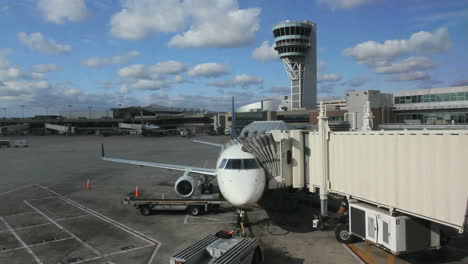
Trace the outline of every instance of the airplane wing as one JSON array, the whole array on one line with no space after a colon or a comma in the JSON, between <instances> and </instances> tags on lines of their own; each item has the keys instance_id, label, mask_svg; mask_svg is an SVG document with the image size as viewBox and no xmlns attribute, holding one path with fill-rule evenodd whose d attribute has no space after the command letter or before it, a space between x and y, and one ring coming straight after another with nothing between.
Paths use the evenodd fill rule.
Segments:
<instances>
[{"instance_id":1,"label":"airplane wing","mask_svg":"<svg viewBox=\"0 0 468 264\"><path fill-rule=\"evenodd\" d=\"M194 167L179 165L175 165L160 163L137 161L121 159L105 157L104 148L103 143L101 146L102 148L101 159L105 161L108 161L120 163L130 164L149 167L161 168L165 169L196 173L209 176L216 176L215 169L211 169Z\"/></svg>"},{"instance_id":2,"label":"airplane wing","mask_svg":"<svg viewBox=\"0 0 468 264\"><path fill-rule=\"evenodd\" d=\"M196 140L192 140L193 142L209 145L219 147L223 149L224 147L224 145L222 144L215 143L211 142Z\"/></svg>"}]
</instances>

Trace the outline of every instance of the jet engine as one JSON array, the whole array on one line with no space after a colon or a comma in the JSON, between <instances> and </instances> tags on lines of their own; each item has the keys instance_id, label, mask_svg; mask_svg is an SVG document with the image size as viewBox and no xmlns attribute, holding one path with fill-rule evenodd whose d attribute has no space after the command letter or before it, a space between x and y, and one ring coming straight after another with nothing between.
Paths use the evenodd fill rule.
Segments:
<instances>
[{"instance_id":1,"label":"jet engine","mask_svg":"<svg viewBox=\"0 0 468 264\"><path fill-rule=\"evenodd\" d=\"M188 172L185 172L183 176L178 179L175 184L175 191L178 196L185 197L183 198L189 197L193 194L196 189L196 181L190 176Z\"/></svg>"}]
</instances>

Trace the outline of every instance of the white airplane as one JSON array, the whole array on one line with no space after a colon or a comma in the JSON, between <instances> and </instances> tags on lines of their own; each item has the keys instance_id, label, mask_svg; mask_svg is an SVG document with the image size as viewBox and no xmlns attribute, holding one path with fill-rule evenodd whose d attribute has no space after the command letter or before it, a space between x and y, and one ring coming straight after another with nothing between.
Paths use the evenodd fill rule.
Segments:
<instances>
[{"instance_id":1,"label":"white airplane","mask_svg":"<svg viewBox=\"0 0 468 264\"><path fill-rule=\"evenodd\" d=\"M171 170L184 171L184 175L177 180L175 184L175 191L179 196L186 197L190 197L194 192L198 185L190 174L191 173L200 174L205 176L201 181L205 188L213 188L208 183L207 177L216 177L221 193L228 202L237 207L243 207L251 205L257 202L261 197L264 191L266 184L266 177L264 169L260 166L256 158L252 154L242 150L242 145L235 140L236 133L235 122L235 115L233 115L231 136L233 144L225 148L220 144L194 140L195 142L207 144L223 148L217 160L215 169L210 169L150 162L128 160L105 157L103 146L101 159L107 161L167 169ZM233 100L233 114L234 112L234 98Z\"/></svg>"}]
</instances>

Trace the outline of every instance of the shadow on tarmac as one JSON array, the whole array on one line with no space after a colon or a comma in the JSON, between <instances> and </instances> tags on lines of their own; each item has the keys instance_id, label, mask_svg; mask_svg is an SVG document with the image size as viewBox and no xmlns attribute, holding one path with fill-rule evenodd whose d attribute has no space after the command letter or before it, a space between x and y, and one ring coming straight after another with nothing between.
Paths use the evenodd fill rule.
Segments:
<instances>
[{"instance_id":1,"label":"shadow on tarmac","mask_svg":"<svg viewBox=\"0 0 468 264\"><path fill-rule=\"evenodd\" d=\"M285 263L292 264L302 264L305 262L304 259L295 258L290 256L289 252L285 252L277 249L271 248L264 248L263 251L265 258L265 259L264 263L277 264L281 264Z\"/></svg>"},{"instance_id":2,"label":"shadow on tarmac","mask_svg":"<svg viewBox=\"0 0 468 264\"><path fill-rule=\"evenodd\" d=\"M266 211L271 222L285 230L297 233L305 233L314 231L316 230L312 227L312 223L314 216L320 214L320 202L318 196L313 194L301 192L292 192L285 190L266 191L258 203ZM329 199L329 210L335 210L339 207L340 201L338 200Z\"/></svg>"}]
</instances>

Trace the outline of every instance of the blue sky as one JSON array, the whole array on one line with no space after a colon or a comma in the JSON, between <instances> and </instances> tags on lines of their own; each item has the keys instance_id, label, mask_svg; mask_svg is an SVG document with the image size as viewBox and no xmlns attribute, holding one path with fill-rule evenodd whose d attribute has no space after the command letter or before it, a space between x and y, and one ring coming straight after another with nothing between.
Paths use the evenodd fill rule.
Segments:
<instances>
[{"instance_id":1,"label":"blue sky","mask_svg":"<svg viewBox=\"0 0 468 264\"><path fill-rule=\"evenodd\" d=\"M319 97L342 97L347 89L378 89L386 92L457 85L468 85L468 0L312 0L306 1L228 0L39 0L0 0L0 108L7 108L7 116L20 116L19 105L25 105L26 115L43 114L46 106L51 113L72 104L74 109L101 109L110 107L155 104L223 110L229 109L229 97L235 95L238 105L264 98L275 98L288 93L289 82L282 63L271 48L272 40L271 27L282 20L309 20L317 24L318 83Z\"/></svg>"}]
</instances>

